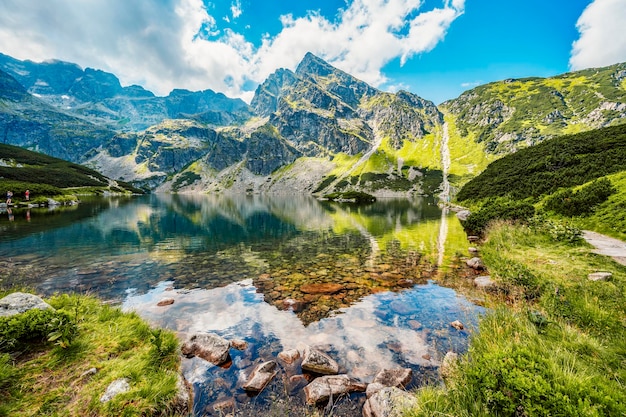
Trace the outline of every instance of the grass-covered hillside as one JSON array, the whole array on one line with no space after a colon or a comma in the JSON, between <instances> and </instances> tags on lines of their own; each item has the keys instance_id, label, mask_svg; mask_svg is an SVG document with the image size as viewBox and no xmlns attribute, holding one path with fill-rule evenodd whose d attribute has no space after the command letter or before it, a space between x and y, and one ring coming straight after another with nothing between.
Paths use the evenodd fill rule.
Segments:
<instances>
[{"instance_id":1,"label":"grass-covered hillside","mask_svg":"<svg viewBox=\"0 0 626 417\"><path fill-rule=\"evenodd\" d=\"M626 170L626 124L552 139L494 161L479 175L467 183L456 196L459 201L476 200L492 197L509 196L516 199L539 196L552 193L563 187L573 187L604 176Z\"/></svg>"},{"instance_id":2,"label":"grass-covered hillside","mask_svg":"<svg viewBox=\"0 0 626 417\"><path fill-rule=\"evenodd\" d=\"M55 197L71 194L82 193L97 194L105 192L120 193L143 192L125 183L111 180L96 171L83 166L10 145L0 144L0 191L4 197L7 191L12 191L14 195L13 202L25 201L24 191L29 189L31 197L30 201L36 203L42 198Z\"/></svg>"},{"instance_id":3,"label":"grass-covered hillside","mask_svg":"<svg viewBox=\"0 0 626 417\"><path fill-rule=\"evenodd\" d=\"M602 68L594 68L564 74L549 78L535 78L512 79L486 84L467 91L457 98L444 103L441 107L450 113L453 122L460 135L481 145L487 153L501 155L538 143L548 138L585 131L626 122L626 62Z\"/></svg>"}]
</instances>

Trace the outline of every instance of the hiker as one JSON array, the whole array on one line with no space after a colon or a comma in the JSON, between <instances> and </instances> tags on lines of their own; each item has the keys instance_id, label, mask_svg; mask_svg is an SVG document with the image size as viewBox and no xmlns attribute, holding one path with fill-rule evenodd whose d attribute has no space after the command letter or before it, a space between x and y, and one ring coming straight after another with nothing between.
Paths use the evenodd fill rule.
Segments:
<instances>
[{"instance_id":1,"label":"hiker","mask_svg":"<svg viewBox=\"0 0 626 417\"><path fill-rule=\"evenodd\" d=\"M27 189L24 194L26 202L27 201L29 201L30 191Z\"/></svg>"},{"instance_id":2,"label":"hiker","mask_svg":"<svg viewBox=\"0 0 626 417\"><path fill-rule=\"evenodd\" d=\"M12 199L13 193L11 191L7 191L7 195L6 204L8 207L11 203L12 205Z\"/></svg>"}]
</instances>

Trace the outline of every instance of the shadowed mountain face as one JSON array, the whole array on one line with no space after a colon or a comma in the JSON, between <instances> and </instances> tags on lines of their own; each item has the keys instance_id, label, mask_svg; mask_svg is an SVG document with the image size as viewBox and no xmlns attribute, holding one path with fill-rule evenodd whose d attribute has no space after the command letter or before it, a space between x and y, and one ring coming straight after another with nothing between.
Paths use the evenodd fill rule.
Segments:
<instances>
[{"instance_id":1,"label":"shadowed mountain face","mask_svg":"<svg viewBox=\"0 0 626 417\"><path fill-rule=\"evenodd\" d=\"M553 136L621 123L626 117L626 64L572 73L546 79L534 78L504 81L477 87L440 106L404 90L397 93L382 92L308 53L295 70L279 69L258 86L250 105L209 90L194 92L176 89L166 97L159 97L137 85L122 87L116 75L59 61L39 63L20 61L0 53L0 101L0 129L2 141L79 163L85 163L111 177L160 191L313 192L321 193L354 189L380 195L437 194L446 174L475 176L491 160ZM450 160L444 169L444 153Z\"/></svg>"}]
</instances>

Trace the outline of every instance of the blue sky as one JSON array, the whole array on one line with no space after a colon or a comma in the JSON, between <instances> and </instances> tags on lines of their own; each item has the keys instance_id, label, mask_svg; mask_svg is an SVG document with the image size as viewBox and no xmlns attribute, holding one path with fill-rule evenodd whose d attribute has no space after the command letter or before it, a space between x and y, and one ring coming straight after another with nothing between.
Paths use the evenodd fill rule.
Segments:
<instances>
[{"instance_id":1,"label":"blue sky","mask_svg":"<svg viewBox=\"0 0 626 417\"><path fill-rule=\"evenodd\" d=\"M317 0L163 0L141 1L117 0L0 0L0 51L16 58L36 61L59 59L116 73L123 85L139 84L163 96L174 88L209 89L249 101L257 85L278 68L294 69L307 51L311 52L376 87L388 91L407 90L438 103L451 98L476 85L507 78L554 75L573 70L626 61L626 0Z\"/></svg>"}]
</instances>

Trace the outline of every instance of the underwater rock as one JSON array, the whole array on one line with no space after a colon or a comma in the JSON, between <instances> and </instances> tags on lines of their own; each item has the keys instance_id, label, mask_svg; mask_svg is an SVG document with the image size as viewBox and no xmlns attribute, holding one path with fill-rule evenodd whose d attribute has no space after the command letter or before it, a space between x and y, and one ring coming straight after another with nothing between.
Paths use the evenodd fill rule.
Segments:
<instances>
[{"instance_id":1,"label":"underwater rock","mask_svg":"<svg viewBox=\"0 0 626 417\"><path fill-rule=\"evenodd\" d=\"M220 365L226 362L229 357L230 342L223 338L213 333L198 333L191 336L182 346L181 350L182 354L189 358L197 356L216 365Z\"/></svg>"},{"instance_id":2,"label":"underwater rock","mask_svg":"<svg viewBox=\"0 0 626 417\"><path fill-rule=\"evenodd\" d=\"M258 393L262 391L269 382L276 376L277 372L277 365L275 361L268 361L257 365L250 375L247 382L241 387L246 391L251 392Z\"/></svg>"}]
</instances>

